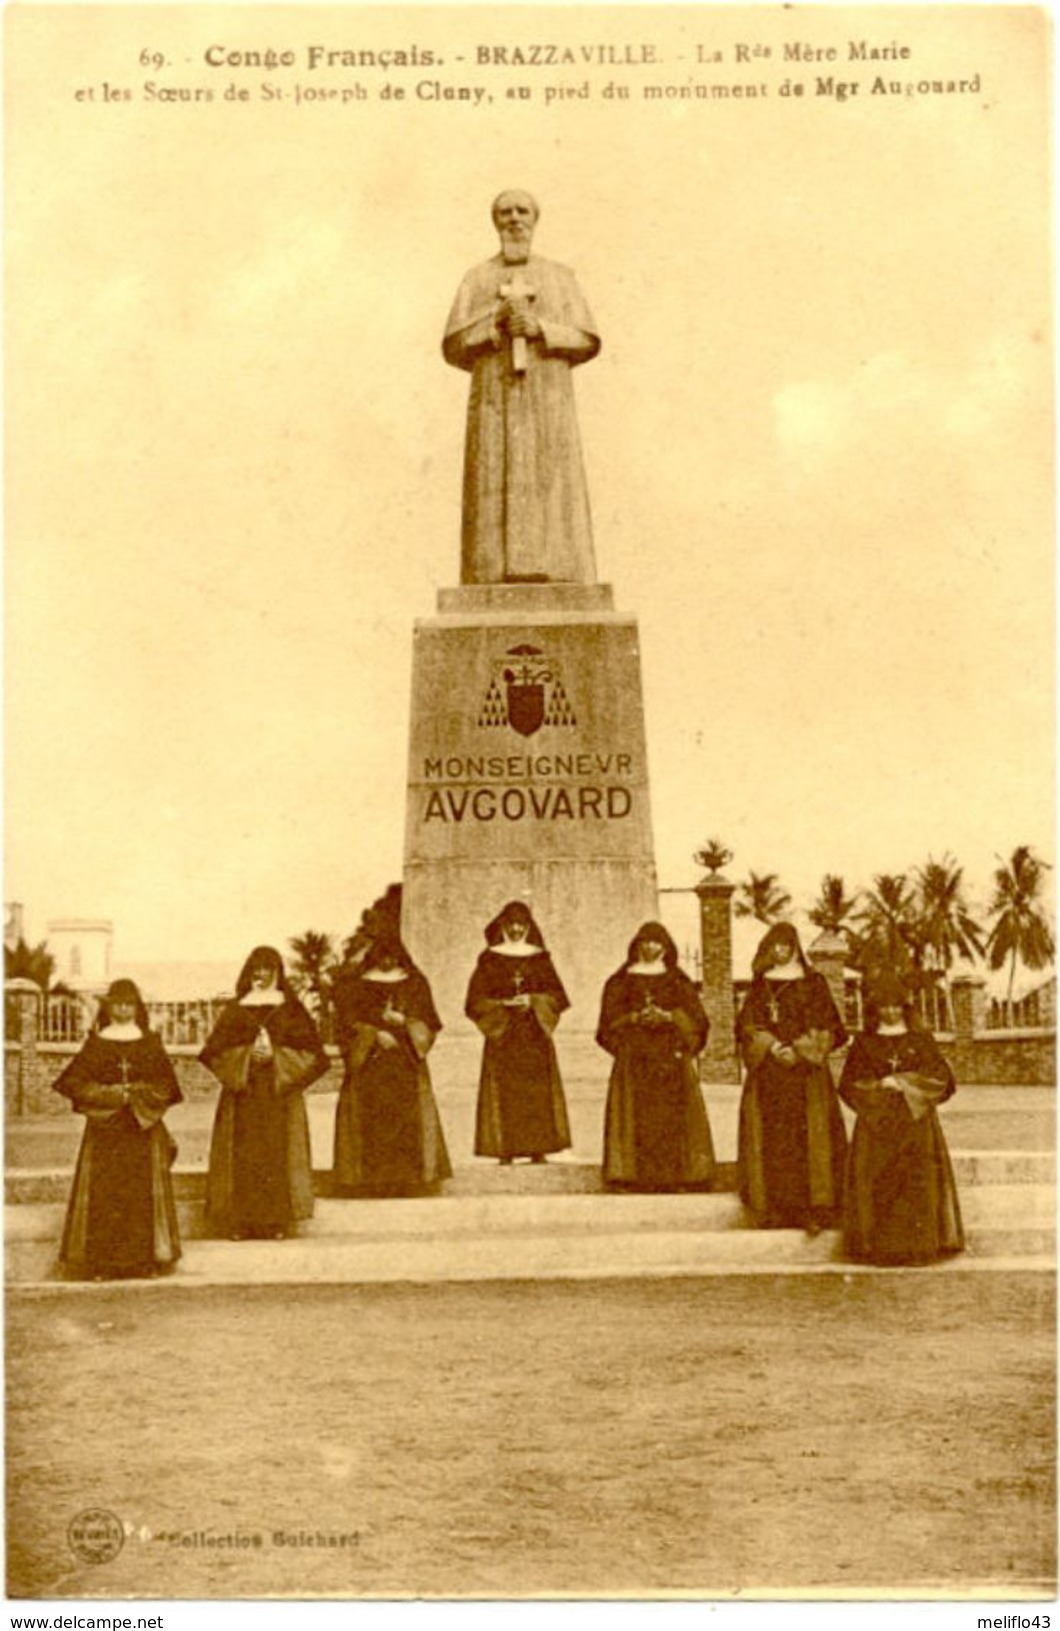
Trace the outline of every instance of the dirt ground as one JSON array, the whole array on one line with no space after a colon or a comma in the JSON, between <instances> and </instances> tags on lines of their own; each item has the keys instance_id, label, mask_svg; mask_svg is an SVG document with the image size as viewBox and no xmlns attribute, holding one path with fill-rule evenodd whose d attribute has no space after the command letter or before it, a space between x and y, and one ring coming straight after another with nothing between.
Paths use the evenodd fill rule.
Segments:
<instances>
[{"instance_id":1,"label":"dirt ground","mask_svg":"<svg viewBox=\"0 0 1060 1631\"><path fill-rule=\"evenodd\" d=\"M173 1288L96 1287L11 1295L8 1305L8 1592L15 1597L505 1596L822 1591L839 1597L853 1589L1052 1594L1055 1569L1052 1278L1044 1273L936 1275L924 1270L874 1275L375 1288L223 1289L176 1295ZM93 1507L118 1515L128 1535L113 1562L80 1562L67 1539L71 1519Z\"/></svg>"}]
</instances>

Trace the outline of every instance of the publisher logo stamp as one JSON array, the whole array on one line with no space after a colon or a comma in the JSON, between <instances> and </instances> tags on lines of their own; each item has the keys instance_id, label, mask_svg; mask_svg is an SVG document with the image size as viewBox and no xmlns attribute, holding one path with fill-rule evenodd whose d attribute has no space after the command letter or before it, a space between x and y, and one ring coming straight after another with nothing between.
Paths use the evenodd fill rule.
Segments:
<instances>
[{"instance_id":1,"label":"publisher logo stamp","mask_svg":"<svg viewBox=\"0 0 1060 1631\"><path fill-rule=\"evenodd\" d=\"M82 1511L71 1520L67 1532L69 1546L74 1555L83 1562L96 1565L112 1561L121 1551L125 1538L123 1525L118 1517L107 1509L93 1508Z\"/></svg>"}]
</instances>

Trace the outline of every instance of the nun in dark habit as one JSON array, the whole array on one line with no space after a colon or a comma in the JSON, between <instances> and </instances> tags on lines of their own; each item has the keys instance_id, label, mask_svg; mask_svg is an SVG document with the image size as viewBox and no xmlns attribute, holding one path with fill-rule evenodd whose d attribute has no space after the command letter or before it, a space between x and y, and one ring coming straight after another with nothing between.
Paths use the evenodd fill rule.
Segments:
<instances>
[{"instance_id":1,"label":"nun in dark habit","mask_svg":"<svg viewBox=\"0 0 1060 1631\"><path fill-rule=\"evenodd\" d=\"M224 1008L199 1058L221 1083L211 1142L207 1187L207 1225L213 1235L231 1238L284 1238L297 1221L313 1216L313 1197L308 1124L303 1091L327 1072L329 1062L312 1019L289 985L278 950L262 945L250 954L237 980L235 1000Z\"/></svg>"},{"instance_id":2,"label":"nun in dark habit","mask_svg":"<svg viewBox=\"0 0 1060 1631\"><path fill-rule=\"evenodd\" d=\"M662 923L648 922L641 926L630 945L624 964L608 980L604 988L596 1042L614 1057L605 1115L603 1177L608 1184L646 1190L674 1190L690 1187L710 1187L716 1166L710 1127L699 1082L698 1060L707 1040L710 1025L694 982L677 967L677 947Z\"/></svg>"},{"instance_id":3,"label":"nun in dark habit","mask_svg":"<svg viewBox=\"0 0 1060 1631\"><path fill-rule=\"evenodd\" d=\"M336 1111L333 1171L335 1189L341 1193L388 1195L423 1194L453 1175L430 1078L427 1056L441 1027L428 982L396 935L390 932L375 938L361 965L337 976L334 994L337 1036L346 1069Z\"/></svg>"},{"instance_id":4,"label":"nun in dark habit","mask_svg":"<svg viewBox=\"0 0 1060 1631\"><path fill-rule=\"evenodd\" d=\"M857 1115L847 1172L844 1230L846 1255L853 1260L881 1264L922 1264L963 1250L964 1242L958 1196L950 1157L935 1107L956 1092L954 1077L932 1034L917 1023L911 1009L911 990L894 970L882 970L865 980L866 1026L850 1047L838 1093Z\"/></svg>"},{"instance_id":5,"label":"nun in dark habit","mask_svg":"<svg viewBox=\"0 0 1060 1631\"><path fill-rule=\"evenodd\" d=\"M521 1156L541 1164L548 1154L569 1148L571 1142L566 1104L552 1036L561 1014L570 1004L530 911L521 901L509 902L485 928L486 948L481 952L468 989L465 1011L485 1036L476 1117L475 1154L498 1159L504 1165Z\"/></svg>"},{"instance_id":6,"label":"nun in dark habit","mask_svg":"<svg viewBox=\"0 0 1060 1631\"><path fill-rule=\"evenodd\" d=\"M803 1228L812 1235L841 1221L846 1135L827 1056L847 1038L824 977L808 966L794 926L779 922L766 932L754 957L751 986L737 1019L737 1036L747 1072L739 1112L739 1165L741 1197L761 1228Z\"/></svg>"},{"instance_id":7,"label":"nun in dark habit","mask_svg":"<svg viewBox=\"0 0 1060 1631\"><path fill-rule=\"evenodd\" d=\"M96 1021L78 1054L58 1077L53 1087L86 1119L59 1251L60 1264L73 1277L102 1279L144 1277L173 1268L181 1252L170 1170L177 1148L163 1122L165 1111L182 1099L175 1072L158 1035L151 1031L139 990L131 979L113 981L100 1006Z\"/></svg>"}]
</instances>

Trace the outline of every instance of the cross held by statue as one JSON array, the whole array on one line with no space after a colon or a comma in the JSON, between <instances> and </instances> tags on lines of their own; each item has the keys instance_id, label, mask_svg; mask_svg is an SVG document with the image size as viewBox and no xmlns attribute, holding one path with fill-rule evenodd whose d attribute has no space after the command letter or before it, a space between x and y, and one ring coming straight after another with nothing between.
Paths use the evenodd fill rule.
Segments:
<instances>
[{"instance_id":1,"label":"cross held by statue","mask_svg":"<svg viewBox=\"0 0 1060 1631\"><path fill-rule=\"evenodd\" d=\"M521 271L517 269L499 288L499 295L503 300L533 302L536 292L531 286L523 281ZM526 336L514 335L511 339L511 361L512 371L517 374L526 373L528 354Z\"/></svg>"}]
</instances>

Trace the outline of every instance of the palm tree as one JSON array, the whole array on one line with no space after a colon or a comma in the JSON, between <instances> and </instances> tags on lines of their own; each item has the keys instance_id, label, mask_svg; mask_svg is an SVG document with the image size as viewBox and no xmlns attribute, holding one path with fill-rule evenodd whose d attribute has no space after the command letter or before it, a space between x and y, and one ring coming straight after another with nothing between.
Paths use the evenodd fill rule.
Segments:
<instances>
[{"instance_id":1,"label":"palm tree","mask_svg":"<svg viewBox=\"0 0 1060 1631\"><path fill-rule=\"evenodd\" d=\"M293 956L291 971L291 982L298 994L304 998L319 1024L327 1018L331 1003L330 973L335 964L335 953L330 937L317 931L307 930L304 934L290 938L289 943Z\"/></svg>"},{"instance_id":2,"label":"palm tree","mask_svg":"<svg viewBox=\"0 0 1060 1631\"><path fill-rule=\"evenodd\" d=\"M50 991L55 970L55 959L48 949L46 940L30 947L21 936L13 947L4 946L5 979L24 978L32 980L46 992Z\"/></svg>"},{"instance_id":3,"label":"palm tree","mask_svg":"<svg viewBox=\"0 0 1060 1631\"><path fill-rule=\"evenodd\" d=\"M994 920L986 942L986 950L990 968L997 970L1009 960L1008 1003L1010 1013L1017 960L1033 972L1047 967L1055 957L1055 941L1046 916L1039 903L1049 865L1036 857L1031 846L1022 845L1013 850L1008 864L1003 863L994 871L994 892L987 911Z\"/></svg>"},{"instance_id":4,"label":"palm tree","mask_svg":"<svg viewBox=\"0 0 1060 1631\"><path fill-rule=\"evenodd\" d=\"M915 920L916 900L904 874L880 874L873 877L873 889L864 892L861 898L863 903L852 916L860 931L859 962L863 967L875 962L906 970L918 964L913 952L916 943Z\"/></svg>"},{"instance_id":5,"label":"palm tree","mask_svg":"<svg viewBox=\"0 0 1060 1631\"><path fill-rule=\"evenodd\" d=\"M822 879L818 896L808 913L809 921L823 931L832 935L844 935L851 943L858 937L846 920L855 909L857 897L847 897L844 880L840 875L825 874Z\"/></svg>"},{"instance_id":6,"label":"palm tree","mask_svg":"<svg viewBox=\"0 0 1060 1631\"><path fill-rule=\"evenodd\" d=\"M930 858L915 874L916 916L914 931L918 965L948 974L956 955L969 960L983 953L982 928L972 916L964 899L962 890L963 872L952 856L946 855L940 862Z\"/></svg>"},{"instance_id":7,"label":"palm tree","mask_svg":"<svg viewBox=\"0 0 1060 1631\"><path fill-rule=\"evenodd\" d=\"M782 919L791 905L791 897L782 887L776 873L759 875L750 870L747 879L739 884L735 907L735 916L754 918L769 926Z\"/></svg>"},{"instance_id":8,"label":"palm tree","mask_svg":"<svg viewBox=\"0 0 1060 1631\"><path fill-rule=\"evenodd\" d=\"M695 863L707 870L714 876L733 860L733 853L718 837L710 837L702 848L696 851L693 857Z\"/></svg>"}]
</instances>

